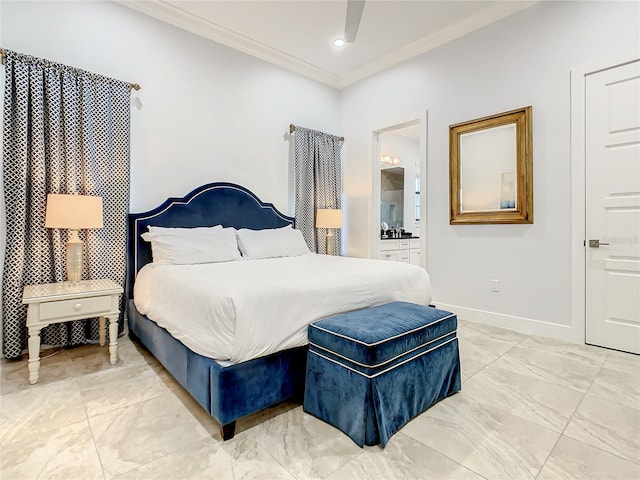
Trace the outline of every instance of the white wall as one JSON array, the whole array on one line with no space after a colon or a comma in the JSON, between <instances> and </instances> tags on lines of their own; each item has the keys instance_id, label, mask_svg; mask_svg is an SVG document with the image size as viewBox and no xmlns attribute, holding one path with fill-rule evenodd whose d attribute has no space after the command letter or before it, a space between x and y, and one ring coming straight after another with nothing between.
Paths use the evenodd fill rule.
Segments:
<instances>
[{"instance_id":1,"label":"white wall","mask_svg":"<svg viewBox=\"0 0 640 480\"><path fill-rule=\"evenodd\" d=\"M338 97L336 90L166 24L112 2L2 2L0 6L2 35L0 41L1 47L63 63L141 85L142 89L132 95L131 211L142 211L154 207L168 196L179 196L206 182L229 181L241 184L255 192L262 200L272 202L285 213L291 213L288 202L289 160L288 127L290 123L339 134Z\"/></svg>"},{"instance_id":2,"label":"white wall","mask_svg":"<svg viewBox=\"0 0 640 480\"><path fill-rule=\"evenodd\" d=\"M340 93L340 105L345 138L345 191L348 222L346 253L359 256L370 255L371 220L369 203L372 171L371 130L413 118L416 111L428 110L427 228L427 267L431 276L435 301L464 313L465 317L504 325L523 330L569 338L570 307L570 70L573 66L640 50L640 5L636 2L542 2L511 17L345 89ZM449 188L448 125L509 110L533 105L534 225L449 225ZM489 279L501 280L501 293L491 293Z\"/></svg>"}]
</instances>

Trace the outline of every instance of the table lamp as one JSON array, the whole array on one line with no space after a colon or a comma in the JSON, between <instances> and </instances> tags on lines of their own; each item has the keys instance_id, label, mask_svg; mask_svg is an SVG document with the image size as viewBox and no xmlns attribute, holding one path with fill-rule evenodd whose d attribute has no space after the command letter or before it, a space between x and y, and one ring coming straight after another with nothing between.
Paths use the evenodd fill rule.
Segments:
<instances>
[{"instance_id":1,"label":"table lamp","mask_svg":"<svg viewBox=\"0 0 640 480\"><path fill-rule=\"evenodd\" d=\"M66 262L67 282L77 282L81 279L83 263L83 244L78 235L78 229L90 229L103 227L102 197L73 194L47 194L45 228L62 228L71 230L70 237L66 244Z\"/></svg>"},{"instance_id":2,"label":"table lamp","mask_svg":"<svg viewBox=\"0 0 640 480\"><path fill-rule=\"evenodd\" d=\"M335 236L332 229L342 227L342 209L318 209L316 216L316 228L327 228L326 249L327 254L334 255Z\"/></svg>"}]
</instances>

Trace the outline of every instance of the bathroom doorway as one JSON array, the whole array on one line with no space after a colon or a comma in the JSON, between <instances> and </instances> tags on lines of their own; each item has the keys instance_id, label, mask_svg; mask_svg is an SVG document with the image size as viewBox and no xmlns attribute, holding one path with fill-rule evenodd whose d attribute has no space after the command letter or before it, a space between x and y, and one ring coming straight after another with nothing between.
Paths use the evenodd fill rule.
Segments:
<instances>
[{"instance_id":1,"label":"bathroom doorway","mask_svg":"<svg viewBox=\"0 0 640 480\"><path fill-rule=\"evenodd\" d=\"M372 217L373 231L371 232L372 258L410 263L426 268L426 223L424 218L426 209L426 112L423 116L373 131L373 154Z\"/></svg>"}]
</instances>

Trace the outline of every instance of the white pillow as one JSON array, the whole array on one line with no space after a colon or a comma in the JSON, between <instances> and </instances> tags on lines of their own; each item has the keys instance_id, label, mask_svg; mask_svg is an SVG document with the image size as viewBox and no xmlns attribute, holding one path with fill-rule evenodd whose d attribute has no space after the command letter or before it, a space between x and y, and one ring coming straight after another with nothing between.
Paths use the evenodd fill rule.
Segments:
<instances>
[{"instance_id":1,"label":"white pillow","mask_svg":"<svg viewBox=\"0 0 640 480\"><path fill-rule=\"evenodd\" d=\"M148 226L149 232L140 235L144 240L151 243L153 262L158 262L176 264L192 264L222 262L242 259L236 242L235 229L227 228L218 225L213 227L179 228L171 228Z\"/></svg>"},{"instance_id":2,"label":"white pillow","mask_svg":"<svg viewBox=\"0 0 640 480\"><path fill-rule=\"evenodd\" d=\"M257 230L241 229L237 231L237 235L238 245L244 258L255 259L295 256L311 253L304 239L301 231L293 229L290 225L282 228Z\"/></svg>"}]
</instances>

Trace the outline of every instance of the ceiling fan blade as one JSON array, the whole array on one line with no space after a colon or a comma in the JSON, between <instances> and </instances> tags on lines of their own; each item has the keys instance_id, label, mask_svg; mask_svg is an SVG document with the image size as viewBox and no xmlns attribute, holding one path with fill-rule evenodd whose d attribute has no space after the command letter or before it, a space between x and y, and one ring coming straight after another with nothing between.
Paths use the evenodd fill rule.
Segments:
<instances>
[{"instance_id":1,"label":"ceiling fan blade","mask_svg":"<svg viewBox=\"0 0 640 480\"><path fill-rule=\"evenodd\" d=\"M348 0L347 5L347 10L345 26L345 41L351 43L355 42L360 23L361 18L365 4L365 0Z\"/></svg>"}]
</instances>

